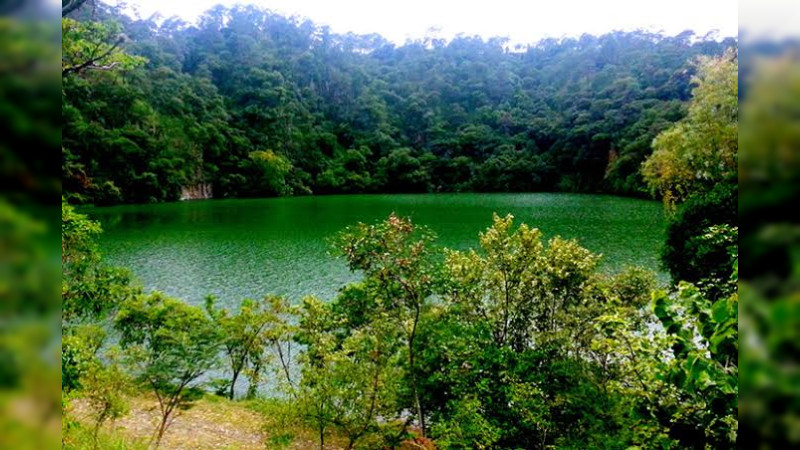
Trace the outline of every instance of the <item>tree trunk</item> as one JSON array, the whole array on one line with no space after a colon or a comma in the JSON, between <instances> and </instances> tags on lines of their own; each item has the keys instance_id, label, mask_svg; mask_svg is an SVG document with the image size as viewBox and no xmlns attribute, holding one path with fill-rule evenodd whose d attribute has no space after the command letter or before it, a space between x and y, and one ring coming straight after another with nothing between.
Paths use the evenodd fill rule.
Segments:
<instances>
[{"instance_id":1,"label":"tree trunk","mask_svg":"<svg viewBox=\"0 0 800 450\"><path fill-rule=\"evenodd\" d=\"M153 448L158 448L167 429L169 425L171 415L174 411L172 407L167 407L162 416L161 422L158 428L155 443Z\"/></svg>"},{"instance_id":2,"label":"tree trunk","mask_svg":"<svg viewBox=\"0 0 800 450\"><path fill-rule=\"evenodd\" d=\"M425 429L426 427L425 423L424 414L421 403L417 386L416 380L414 383L414 393L415 401L417 412L420 428L421 437L425 437L426 433Z\"/></svg>"},{"instance_id":3,"label":"tree trunk","mask_svg":"<svg viewBox=\"0 0 800 450\"><path fill-rule=\"evenodd\" d=\"M168 417L166 416L161 418L163 419L162 420L157 431L156 439L155 441L154 448L158 448L163 437L166 431L167 421Z\"/></svg>"},{"instance_id":4,"label":"tree trunk","mask_svg":"<svg viewBox=\"0 0 800 450\"><path fill-rule=\"evenodd\" d=\"M421 311L417 307L415 314L414 324L408 341L409 351L409 369L411 372L412 388L415 404L417 416L419 423L421 436L424 437L426 432L425 425L424 413L420 399L419 393L417 376L415 368L415 358L414 345L418 323Z\"/></svg>"},{"instance_id":5,"label":"tree trunk","mask_svg":"<svg viewBox=\"0 0 800 450\"><path fill-rule=\"evenodd\" d=\"M105 418L105 414L101 414L98 418L93 431L93 446L94 450L97 450L99 447L98 436L99 438L99 432L101 428L103 422Z\"/></svg>"},{"instance_id":6,"label":"tree trunk","mask_svg":"<svg viewBox=\"0 0 800 450\"><path fill-rule=\"evenodd\" d=\"M230 400L234 400L235 392L235 386L238 379L239 373L238 371L234 371L233 374L229 391L229 398Z\"/></svg>"}]
</instances>

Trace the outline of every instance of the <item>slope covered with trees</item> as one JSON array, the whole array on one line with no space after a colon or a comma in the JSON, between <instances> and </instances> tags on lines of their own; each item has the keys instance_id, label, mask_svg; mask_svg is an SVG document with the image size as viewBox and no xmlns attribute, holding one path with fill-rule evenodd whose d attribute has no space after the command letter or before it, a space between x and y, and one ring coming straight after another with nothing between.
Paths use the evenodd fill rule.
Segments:
<instances>
[{"instance_id":1,"label":"slope covered with trees","mask_svg":"<svg viewBox=\"0 0 800 450\"><path fill-rule=\"evenodd\" d=\"M184 187L209 184L216 197L288 195L314 193L565 190L644 194L639 166L650 153L653 137L684 116L697 55L720 55L737 41L702 39L688 32L673 37L641 32L617 32L599 36L544 40L533 45L511 47L507 40L460 36L448 42L430 37L398 46L377 35L341 35L307 21L284 17L252 6L214 7L193 25L176 18L135 20L98 2L97 7L77 9L64 22L62 171L63 189L69 201L103 204L176 200ZM87 63L87 53L98 58Z\"/></svg>"}]
</instances>

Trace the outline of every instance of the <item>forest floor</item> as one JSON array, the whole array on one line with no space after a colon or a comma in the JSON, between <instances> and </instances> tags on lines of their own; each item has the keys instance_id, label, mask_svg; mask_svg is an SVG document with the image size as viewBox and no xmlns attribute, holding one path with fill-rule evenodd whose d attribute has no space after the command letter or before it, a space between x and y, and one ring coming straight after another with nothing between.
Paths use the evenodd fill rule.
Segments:
<instances>
[{"instance_id":1,"label":"forest floor","mask_svg":"<svg viewBox=\"0 0 800 450\"><path fill-rule=\"evenodd\" d=\"M314 449L319 448L319 443L312 434L292 426L286 430L274 420L256 411L245 402L235 402L217 397L207 396L194 403L192 407L179 413L163 438L160 448L167 449ZM144 397L130 398L130 408L127 414L111 423L104 425L104 431L131 444L125 448L146 448L152 437L160 418L158 404L155 399ZM70 414L80 423L89 428L92 424L92 414L86 402L79 399L72 403ZM331 444L326 443L326 448L331 450L343 448L340 441L327 437Z\"/></svg>"}]
</instances>

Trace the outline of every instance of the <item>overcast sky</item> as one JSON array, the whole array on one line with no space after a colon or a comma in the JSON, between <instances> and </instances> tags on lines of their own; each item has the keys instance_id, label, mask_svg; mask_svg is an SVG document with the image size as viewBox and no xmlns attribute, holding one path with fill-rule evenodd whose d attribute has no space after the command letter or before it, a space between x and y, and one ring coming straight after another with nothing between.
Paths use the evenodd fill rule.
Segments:
<instances>
[{"instance_id":1,"label":"overcast sky","mask_svg":"<svg viewBox=\"0 0 800 450\"><path fill-rule=\"evenodd\" d=\"M423 37L430 28L440 29L439 36L447 37L459 33L509 37L515 42L532 42L544 37L576 36L585 33L599 34L615 30L645 29L675 34L690 28L701 35L716 29L722 37L737 35L738 11L735 0L483 0L391 0L188 0L128 0L124 2L138 9L140 15L146 18L156 11L166 16L177 15L192 21L214 4L253 3L287 15L297 15L309 18L317 24L329 25L334 32L377 33L400 44L408 38Z\"/></svg>"}]
</instances>

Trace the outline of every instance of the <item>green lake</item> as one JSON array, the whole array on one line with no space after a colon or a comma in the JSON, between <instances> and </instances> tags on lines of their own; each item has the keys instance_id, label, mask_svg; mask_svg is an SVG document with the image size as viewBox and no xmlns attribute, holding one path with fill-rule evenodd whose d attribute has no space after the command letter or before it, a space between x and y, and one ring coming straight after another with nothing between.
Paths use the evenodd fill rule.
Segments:
<instances>
[{"instance_id":1,"label":"green lake","mask_svg":"<svg viewBox=\"0 0 800 450\"><path fill-rule=\"evenodd\" d=\"M629 265L639 265L659 272L658 253L663 241L664 219L661 203L607 195L538 194L452 194L327 196L240 200L215 200L84 209L89 216L100 221L105 229L99 243L108 263L129 267L144 287L198 303L208 294L216 295L222 305L237 305L244 297L257 298L269 293L284 294L295 300L311 294L330 299L341 286L358 277L348 271L344 262L330 255L329 238L344 227L360 221L370 223L384 218L393 212L429 227L439 235L438 243L449 248L466 249L477 245L478 233L490 225L492 213L513 214L517 220L541 229L546 238L558 235L578 239L582 245L603 255L603 270L615 271Z\"/></svg>"}]
</instances>

